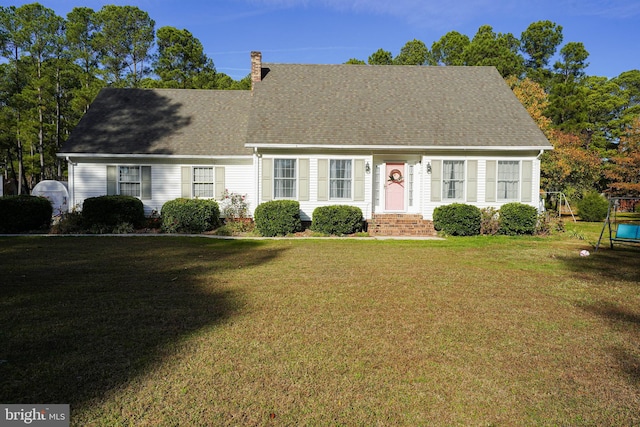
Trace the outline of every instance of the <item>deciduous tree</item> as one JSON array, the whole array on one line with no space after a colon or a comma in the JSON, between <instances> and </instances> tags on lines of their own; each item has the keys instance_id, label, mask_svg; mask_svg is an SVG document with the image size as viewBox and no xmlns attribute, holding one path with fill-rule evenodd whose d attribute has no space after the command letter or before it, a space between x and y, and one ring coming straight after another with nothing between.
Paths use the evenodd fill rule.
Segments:
<instances>
[{"instance_id":1,"label":"deciduous tree","mask_svg":"<svg viewBox=\"0 0 640 427\"><path fill-rule=\"evenodd\" d=\"M549 139L555 149L544 153L541 163L541 187L548 191L559 191L565 193L570 199L576 196L581 196L584 192L598 188L601 177L601 169L602 161L597 151L586 148L584 143L579 136L554 129L549 134Z\"/></svg>"},{"instance_id":2,"label":"deciduous tree","mask_svg":"<svg viewBox=\"0 0 640 427\"><path fill-rule=\"evenodd\" d=\"M549 138L551 129L551 120L544 114L549 105L549 97L542 86L529 78L519 79L514 76L511 76L506 79L507 84L509 85L516 96L529 113L543 133Z\"/></svg>"},{"instance_id":3,"label":"deciduous tree","mask_svg":"<svg viewBox=\"0 0 640 427\"><path fill-rule=\"evenodd\" d=\"M606 171L607 176L611 181L610 188L613 194L620 195L625 195L640 196L640 115L633 122L626 133L621 138L618 147L617 153L610 158L610 166Z\"/></svg>"}]
</instances>

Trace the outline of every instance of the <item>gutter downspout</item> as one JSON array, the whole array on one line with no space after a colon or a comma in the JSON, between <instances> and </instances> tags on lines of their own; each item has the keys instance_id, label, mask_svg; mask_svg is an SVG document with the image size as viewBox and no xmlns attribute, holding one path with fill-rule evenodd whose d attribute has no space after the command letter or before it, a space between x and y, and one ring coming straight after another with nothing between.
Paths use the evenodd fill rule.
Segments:
<instances>
[{"instance_id":1,"label":"gutter downspout","mask_svg":"<svg viewBox=\"0 0 640 427\"><path fill-rule=\"evenodd\" d=\"M66 160L68 164L68 172L70 193L70 199L68 207L70 209L68 210L75 209L75 167L76 163L72 162L68 156L66 156Z\"/></svg>"},{"instance_id":2,"label":"gutter downspout","mask_svg":"<svg viewBox=\"0 0 640 427\"><path fill-rule=\"evenodd\" d=\"M261 197L259 193L260 189L260 181L261 183L260 174L260 159L261 155L258 152L257 147L254 147L254 191L255 199L253 209L251 210L252 214L251 216L254 217L254 213L257 206Z\"/></svg>"}]
</instances>

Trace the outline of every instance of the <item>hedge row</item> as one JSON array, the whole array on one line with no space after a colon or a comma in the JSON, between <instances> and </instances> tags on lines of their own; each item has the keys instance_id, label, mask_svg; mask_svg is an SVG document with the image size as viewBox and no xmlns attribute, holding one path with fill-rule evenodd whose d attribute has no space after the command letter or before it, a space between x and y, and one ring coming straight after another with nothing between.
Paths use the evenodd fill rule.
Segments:
<instances>
[{"instance_id":1,"label":"hedge row","mask_svg":"<svg viewBox=\"0 0 640 427\"><path fill-rule=\"evenodd\" d=\"M50 227L53 210L50 202L47 198L25 195L9 196L0 197L0 233L18 233L46 229Z\"/></svg>"},{"instance_id":2,"label":"hedge row","mask_svg":"<svg viewBox=\"0 0 640 427\"><path fill-rule=\"evenodd\" d=\"M144 223L145 219L143 203L135 197L114 195L115 196L102 196L85 199L83 203L82 216L85 225L89 227L102 227L106 228L113 227L123 224L130 224L134 227L139 227Z\"/></svg>"},{"instance_id":3,"label":"hedge row","mask_svg":"<svg viewBox=\"0 0 640 427\"><path fill-rule=\"evenodd\" d=\"M458 203L438 207L434 210L433 219L435 229L454 236L465 236L478 235L483 231L487 233L492 233L496 231L500 234L510 235L535 234L538 218L537 209L529 205L515 202L503 205L497 212L492 209L485 213L476 206ZM492 227L491 223L497 214L497 225Z\"/></svg>"}]
</instances>

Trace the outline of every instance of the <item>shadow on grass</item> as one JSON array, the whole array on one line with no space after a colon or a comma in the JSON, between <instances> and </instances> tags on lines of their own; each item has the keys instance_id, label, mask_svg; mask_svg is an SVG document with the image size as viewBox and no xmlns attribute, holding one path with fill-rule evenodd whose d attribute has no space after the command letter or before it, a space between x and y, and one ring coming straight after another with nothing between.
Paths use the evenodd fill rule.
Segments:
<instances>
[{"instance_id":1,"label":"shadow on grass","mask_svg":"<svg viewBox=\"0 0 640 427\"><path fill-rule=\"evenodd\" d=\"M177 353L180 340L201 329L222 323L242 309L243 295L224 281L224 271L268 262L279 255L279 250L265 250L259 242L234 242L187 238L63 238L0 238L0 326L0 403L70 403L74 408L105 394L153 368L159 362Z\"/></svg>"},{"instance_id":2,"label":"shadow on grass","mask_svg":"<svg viewBox=\"0 0 640 427\"><path fill-rule=\"evenodd\" d=\"M613 329L628 332L628 343L631 344L628 348L622 345L614 346L610 349L610 353L616 359L621 370L633 385L640 388L640 359L637 355L637 337L640 330L640 314L611 303L599 303L582 307L584 310L597 316L602 318L609 323Z\"/></svg>"},{"instance_id":3,"label":"shadow on grass","mask_svg":"<svg viewBox=\"0 0 640 427\"><path fill-rule=\"evenodd\" d=\"M606 280L619 280L640 285L640 249L632 248L609 250L611 249L601 249L597 252L592 252L589 257L580 257L577 253L569 256L559 257L570 270L582 279L585 279L596 283Z\"/></svg>"},{"instance_id":4,"label":"shadow on grass","mask_svg":"<svg viewBox=\"0 0 640 427\"><path fill-rule=\"evenodd\" d=\"M605 248L593 253L588 257L568 256L561 259L576 278L591 282L595 287L604 288L613 283L617 286L630 286L628 292L635 293L640 287L640 249L632 247L621 247L613 250ZM627 345L612 345L609 349L609 353L617 362L620 370L636 388L640 388L640 359L637 352L637 347L640 343L640 312L631 310L623 305L601 300L590 304L579 303L578 305L581 309L604 320L611 329L626 336Z\"/></svg>"}]
</instances>

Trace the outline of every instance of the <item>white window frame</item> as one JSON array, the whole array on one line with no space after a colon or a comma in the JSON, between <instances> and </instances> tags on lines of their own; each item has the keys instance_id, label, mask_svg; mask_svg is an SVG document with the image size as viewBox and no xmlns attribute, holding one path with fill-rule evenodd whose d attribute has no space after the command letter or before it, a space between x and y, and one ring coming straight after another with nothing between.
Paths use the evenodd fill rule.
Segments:
<instances>
[{"instance_id":1,"label":"white window frame","mask_svg":"<svg viewBox=\"0 0 640 427\"><path fill-rule=\"evenodd\" d=\"M120 165L117 169L117 173L118 195L129 196L141 198L142 190L142 170L140 165ZM123 179L123 169L132 170L137 170L137 179L131 179L131 173L126 174L130 179ZM137 185L137 191L133 195L134 192L130 190L123 191L123 185L125 188L129 185Z\"/></svg>"},{"instance_id":2,"label":"white window frame","mask_svg":"<svg viewBox=\"0 0 640 427\"><path fill-rule=\"evenodd\" d=\"M500 202L504 202L519 201L520 196L521 170L521 165L519 160L498 160L496 168L497 177L496 178L496 182L497 200ZM504 166L508 164L517 166L517 170L509 177L504 177L505 173L501 174L501 166ZM515 186L515 197L508 197L509 191L507 185Z\"/></svg>"},{"instance_id":3,"label":"white window frame","mask_svg":"<svg viewBox=\"0 0 640 427\"><path fill-rule=\"evenodd\" d=\"M354 183L353 174L353 159L329 159L329 200L353 200L353 187ZM334 176L334 174L338 169L332 166L338 162L343 162L348 163L348 177L344 177ZM348 194L339 195L340 191L346 191ZM342 188L338 185L342 183Z\"/></svg>"},{"instance_id":4,"label":"white window frame","mask_svg":"<svg viewBox=\"0 0 640 427\"><path fill-rule=\"evenodd\" d=\"M414 206L414 200L415 170L415 165L411 164L407 165L407 169L408 203L409 208Z\"/></svg>"},{"instance_id":5,"label":"white window frame","mask_svg":"<svg viewBox=\"0 0 640 427\"><path fill-rule=\"evenodd\" d=\"M298 182L298 162L296 158L273 158L273 199L296 199L298 192L297 188ZM288 167L285 169L280 169L280 172L287 170L293 170L293 176L278 176L280 162L293 162L293 167ZM279 182L283 184L288 181L293 184L291 186L285 188L278 185ZM291 190L293 194L291 195L282 195L286 190Z\"/></svg>"},{"instance_id":6,"label":"white window frame","mask_svg":"<svg viewBox=\"0 0 640 427\"><path fill-rule=\"evenodd\" d=\"M465 199L466 168L466 161L457 159L442 160L442 201L464 201ZM454 177L456 178L446 178L446 164L461 164L462 172L462 178ZM457 185L453 188L454 193L453 197L448 196L451 191L450 185L453 183L459 184L460 194L456 191ZM452 173L456 169L452 167Z\"/></svg>"},{"instance_id":7,"label":"white window frame","mask_svg":"<svg viewBox=\"0 0 640 427\"><path fill-rule=\"evenodd\" d=\"M192 197L196 198L209 199L215 199L215 170L213 166L193 166L191 172L191 185ZM198 170L208 170L210 175L210 180L202 179L196 175ZM210 195L202 195L200 190L197 188L200 186L207 186L210 190Z\"/></svg>"}]
</instances>

